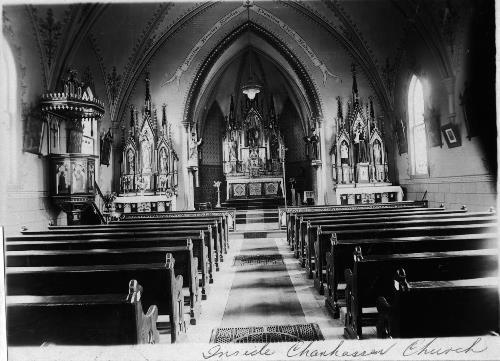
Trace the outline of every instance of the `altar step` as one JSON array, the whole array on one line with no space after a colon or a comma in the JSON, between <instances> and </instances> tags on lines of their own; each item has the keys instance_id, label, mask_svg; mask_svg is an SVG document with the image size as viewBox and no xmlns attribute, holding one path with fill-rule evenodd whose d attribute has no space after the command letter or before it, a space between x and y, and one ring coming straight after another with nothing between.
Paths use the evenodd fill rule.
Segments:
<instances>
[{"instance_id":1,"label":"altar step","mask_svg":"<svg viewBox=\"0 0 500 361\"><path fill-rule=\"evenodd\" d=\"M257 210L236 210L236 222L239 226L241 224L262 223L278 223L278 213L276 209L259 209Z\"/></svg>"},{"instance_id":2,"label":"altar step","mask_svg":"<svg viewBox=\"0 0 500 361\"><path fill-rule=\"evenodd\" d=\"M284 206L284 198L242 198L240 199L231 199L223 202L222 207L232 208L236 208L238 210L245 210L268 209L276 209L281 206Z\"/></svg>"}]
</instances>

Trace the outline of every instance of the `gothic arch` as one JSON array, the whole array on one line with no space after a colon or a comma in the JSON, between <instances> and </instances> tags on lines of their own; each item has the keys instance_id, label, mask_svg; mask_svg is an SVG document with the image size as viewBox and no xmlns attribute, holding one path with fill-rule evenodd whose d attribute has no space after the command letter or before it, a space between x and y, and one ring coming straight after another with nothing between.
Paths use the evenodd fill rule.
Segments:
<instances>
[{"instance_id":1,"label":"gothic arch","mask_svg":"<svg viewBox=\"0 0 500 361\"><path fill-rule=\"evenodd\" d=\"M200 96L200 90L208 75L211 69L219 58L231 44L248 30L254 33L263 39L276 49L280 54L285 59L296 74L306 92L305 96L311 111L311 117L322 119L323 115L320 97L315 85L312 79L304 66L297 57L287 46L283 41L266 29L250 21L243 24L235 29L230 33L218 44L213 48L203 61L194 78L189 89L185 104L183 121L185 125L192 124L197 98Z\"/></svg>"}]
</instances>

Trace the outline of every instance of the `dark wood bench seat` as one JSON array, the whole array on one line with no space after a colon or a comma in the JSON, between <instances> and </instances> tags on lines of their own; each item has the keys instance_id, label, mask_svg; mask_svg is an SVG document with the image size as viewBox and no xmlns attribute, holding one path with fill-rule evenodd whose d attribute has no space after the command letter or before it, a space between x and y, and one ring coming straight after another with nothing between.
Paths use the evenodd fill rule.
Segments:
<instances>
[{"instance_id":1,"label":"dark wood bench seat","mask_svg":"<svg viewBox=\"0 0 500 361\"><path fill-rule=\"evenodd\" d=\"M417 217L417 220L411 216L379 217L368 220L362 220L358 223L352 222L335 224L326 222L321 224L311 225L308 222L306 236L304 241L303 252L301 253L302 259L302 263L308 270L309 274L312 274L312 261L314 257L314 243L316 242L319 229L323 232L334 232L339 231L346 232L355 230L358 231L365 229L394 228L405 227L417 227L422 225L438 227L444 225L449 226L453 225L493 223L497 221L497 216L487 212L481 212L470 216L466 213L462 214L451 214L437 215L431 218L423 218Z\"/></svg>"},{"instance_id":2,"label":"dark wood bench seat","mask_svg":"<svg viewBox=\"0 0 500 361\"><path fill-rule=\"evenodd\" d=\"M7 338L8 346L39 346L47 343L59 345L122 345L152 343L159 343L159 334L156 326L158 311L156 305L151 305L144 315L141 299L142 287L134 280L130 280L129 285L129 293L113 294L71 295L27 296L6 296Z\"/></svg>"},{"instance_id":3,"label":"dark wood bench seat","mask_svg":"<svg viewBox=\"0 0 500 361\"><path fill-rule=\"evenodd\" d=\"M348 215L337 216L309 217L301 217L299 227L298 240L297 238L298 249L304 250L303 254L308 252L306 246L311 233L316 232L317 226L342 225L351 225L363 223L372 223L393 222L405 220L429 220L445 218L462 217L493 216L490 212L467 212L463 210L445 211L447 210L442 210L434 212L430 210L419 212L403 211L395 213L386 213L358 214L354 218L352 214Z\"/></svg>"},{"instance_id":4,"label":"dark wood bench seat","mask_svg":"<svg viewBox=\"0 0 500 361\"><path fill-rule=\"evenodd\" d=\"M184 246L166 247L110 249L110 248L83 250L52 250L6 251L6 267L13 267L67 266L96 265L127 264L139 263L143 264L152 263L161 263L165 258L167 253L171 253L175 260L174 273L183 277L183 287L188 290L187 305L189 312L191 324L195 325L200 313L200 303L202 295L200 293L197 267L198 263L196 257L193 257L193 248L191 240L188 240Z\"/></svg>"},{"instance_id":5,"label":"dark wood bench seat","mask_svg":"<svg viewBox=\"0 0 500 361\"><path fill-rule=\"evenodd\" d=\"M290 217L290 229L288 235L289 243L294 251L299 243L299 238L302 231L300 227L302 221L309 219L317 219L333 217L347 217L350 219L363 216L378 216L382 214L390 215L397 214L406 214L415 212L418 213L437 213L445 211L445 208L417 208L413 207L403 208L392 208L388 207L380 209L374 208L359 208L355 207L354 209L319 212L305 212L303 213L299 212Z\"/></svg>"},{"instance_id":6,"label":"dark wood bench seat","mask_svg":"<svg viewBox=\"0 0 500 361\"><path fill-rule=\"evenodd\" d=\"M325 212L329 213L357 211L359 210L364 211L371 210L378 211L387 209L428 208L428 201L403 201L401 202L382 203L372 204L344 205L327 205L305 206L301 206L281 208L278 209L280 222L283 222L282 214L285 214L285 219L287 227L287 240L290 241L293 231L291 227L294 223L295 219L294 218L301 214L312 213L318 213Z\"/></svg>"},{"instance_id":7,"label":"dark wood bench seat","mask_svg":"<svg viewBox=\"0 0 500 361\"><path fill-rule=\"evenodd\" d=\"M152 220L146 219L139 221L128 221L112 222L108 224L91 226L87 225L67 226L49 226L49 231L53 232L72 233L82 231L87 231L96 232L101 230L114 229L118 228L127 230L133 228L149 228L154 229L163 228L184 230L186 226L209 226L211 229L214 243L221 252L221 261L223 258L222 253L227 253L226 245L227 241L227 235L223 224L223 220L220 216L218 217L190 218L186 219L182 218L166 219L162 220L150 219ZM23 234L34 234L29 231L24 231Z\"/></svg>"},{"instance_id":8,"label":"dark wood bench seat","mask_svg":"<svg viewBox=\"0 0 500 361\"><path fill-rule=\"evenodd\" d=\"M79 239L76 235L52 238L27 236L14 237L21 240L12 241L9 237L5 246L6 252L19 251L28 251L27 253L36 251L67 250L117 249L125 249L136 248L140 249L160 247L182 247L186 245L187 239L184 237L168 237L146 238L142 239L133 237L129 238L127 234L123 234L122 238L118 237L112 238ZM202 298L206 298L208 294L208 284L213 282L211 262L208 258L209 253L203 237L189 237L193 245L193 255L198 261L197 267L200 274L199 283L202 289Z\"/></svg>"},{"instance_id":9,"label":"dark wood bench seat","mask_svg":"<svg viewBox=\"0 0 500 361\"><path fill-rule=\"evenodd\" d=\"M394 275L398 269L403 268L412 276L412 281L420 281L449 280L471 278L496 277L498 270L498 248L473 250L438 252L427 252L403 254L377 255L364 256L358 253L354 258L353 270L349 269L345 270L346 290L346 301L345 336L351 338L362 338L362 326L376 325L378 313L364 313L362 309L376 306L377 297L391 297L394 284Z\"/></svg>"},{"instance_id":10,"label":"dark wood bench seat","mask_svg":"<svg viewBox=\"0 0 500 361\"><path fill-rule=\"evenodd\" d=\"M295 245L298 252L299 245L302 245L307 229L309 221L310 225L344 223L359 223L363 219L369 221L374 218L404 216L420 216L431 215L458 214L465 213L467 210L447 210L444 208L425 208L391 209L376 209L361 211L316 213L306 213L295 218L295 228L293 244Z\"/></svg>"},{"instance_id":11,"label":"dark wood bench seat","mask_svg":"<svg viewBox=\"0 0 500 361\"><path fill-rule=\"evenodd\" d=\"M211 224L211 222L216 222L217 224L216 230L221 244L221 248L224 254L226 254L229 247L229 231L227 219L223 215L212 216L198 215L200 216L193 215L191 216L184 216L177 218L146 218L138 220L133 219L131 220L111 221L107 225L142 225L146 224L151 225L176 224L185 223L192 223L194 222Z\"/></svg>"},{"instance_id":12,"label":"dark wood bench seat","mask_svg":"<svg viewBox=\"0 0 500 361\"><path fill-rule=\"evenodd\" d=\"M374 255L398 253L414 253L426 251L436 252L443 251L485 249L497 247L498 237L497 233L490 233L486 234L470 234L443 236L427 236L405 237L341 240L332 237L330 244L330 249L326 254L326 298L325 303L327 308L335 319L339 317L339 310L342 305L339 300L344 300L345 293L339 290L339 285L345 283L344 273L346 269L352 269L354 263L353 254Z\"/></svg>"},{"instance_id":13,"label":"dark wood bench seat","mask_svg":"<svg viewBox=\"0 0 500 361\"><path fill-rule=\"evenodd\" d=\"M470 234L493 233L497 232L497 223L494 217L487 223L481 223L477 224L470 222L473 218L465 218L462 222L456 220L448 224L444 221L439 225L430 225L426 224L419 226L405 226L402 224L398 227L394 228L388 227L384 224L374 225L374 228L349 230L343 230L324 232L322 230L322 226L318 227L316 236L317 240L314 244L314 270L313 275L315 286L322 295L324 291L324 283L326 280L326 254L329 250L333 234L339 240L378 238L387 238L417 236L438 236L451 235Z\"/></svg>"},{"instance_id":14,"label":"dark wood bench seat","mask_svg":"<svg viewBox=\"0 0 500 361\"><path fill-rule=\"evenodd\" d=\"M79 235L81 239L93 238L97 236L101 237L107 234L122 233L129 233L134 236L140 236L143 238L147 236L174 235L183 235L185 231L186 238L191 236L193 232L198 232L203 231L206 238L206 244L209 248L209 252L214 255L212 259L215 265L217 271L219 268L219 261L223 261L220 243L217 233L214 233L215 224L209 225L201 223L190 225L180 224L152 226L147 225L134 225L119 227L109 227L106 225L94 227L90 226L86 229L71 230L27 231L23 231L23 235L35 237L41 235L47 235L64 237L66 235ZM9 239L16 240L16 236L13 236Z\"/></svg>"},{"instance_id":15,"label":"dark wood bench seat","mask_svg":"<svg viewBox=\"0 0 500 361\"><path fill-rule=\"evenodd\" d=\"M184 312L183 279L181 275L176 276L174 270L175 261L171 254L167 254L166 263L148 264L70 266L24 267L10 267L6 269L6 291L8 296L23 296L27 295L42 296L94 294L111 294L120 293L128 284L131 279L135 279L145 288L141 296L141 300L144 307L156 305L160 315L168 315L170 324L172 344L176 341L177 337L181 331L185 331Z\"/></svg>"},{"instance_id":16,"label":"dark wood bench seat","mask_svg":"<svg viewBox=\"0 0 500 361\"><path fill-rule=\"evenodd\" d=\"M481 336L499 332L497 317L499 311L498 288L498 277L467 279L408 282L406 278L414 274L405 274L405 270L398 270L393 289L392 300L390 304L385 297L380 297L377 301L377 308L379 315L377 326L377 337L383 338L457 337L462 336Z\"/></svg>"}]
</instances>

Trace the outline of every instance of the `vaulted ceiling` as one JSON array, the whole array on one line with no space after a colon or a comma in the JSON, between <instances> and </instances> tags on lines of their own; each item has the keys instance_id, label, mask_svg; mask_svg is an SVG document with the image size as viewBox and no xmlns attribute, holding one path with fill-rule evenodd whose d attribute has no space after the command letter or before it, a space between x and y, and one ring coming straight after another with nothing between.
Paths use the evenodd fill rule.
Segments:
<instances>
[{"instance_id":1,"label":"vaulted ceiling","mask_svg":"<svg viewBox=\"0 0 500 361\"><path fill-rule=\"evenodd\" d=\"M9 31L34 35L43 75L43 84L46 89L54 89L60 76L77 61L82 49L91 49L101 73L93 75L101 78L108 101L111 121L117 122L123 114L134 85L150 61L168 41L181 31L189 45L177 48L169 47L168 51L173 70L182 61L189 49L209 27L216 23L225 15L242 5L241 1L227 2L112 3L106 4L35 5L13 6L4 11L4 34ZM322 59L329 62L329 67L342 76L344 82L350 83L349 69L334 69L339 52L329 51L330 42L336 42L361 67L369 86L375 94L382 110L390 111L393 101L394 77L406 47L409 34L414 33L424 38L430 52L435 56L443 78L453 75L453 55L462 50L456 39L462 22L467 18L464 14L470 6L471 0L452 1L440 0L357 0L351 1L325 0L321 1L255 1L256 4L286 19L287 24L307 40ZM285 31L269 26L282 40L290 44ZM247 21L244 13L234 20L233 28ZM257 18L251 21L263 23L265 19ZM216 74L219 69L213 69L211 73Z\"/></svg>"}]
</instances>

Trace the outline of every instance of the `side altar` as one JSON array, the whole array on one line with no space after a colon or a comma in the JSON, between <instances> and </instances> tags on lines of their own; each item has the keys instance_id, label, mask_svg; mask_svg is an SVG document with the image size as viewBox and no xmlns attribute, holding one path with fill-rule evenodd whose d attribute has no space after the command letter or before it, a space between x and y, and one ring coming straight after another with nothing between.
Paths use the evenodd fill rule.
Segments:
<instances>
[{"instance_id":1,"label":"side altar","mask_svg":"<svg viewBox=\"0 0 500 361\"><path fill-rule=\"evenodd\" d=\"M340 97L337 97L336 135L330 152L336 204L351 204L384 203L403 200L403 192L401 186L395 186L389 181L387 152L383 138L382 123L375 117L372 96L365 106L360 99L357 86L355 65L352 69L353 82L352 89L352 99L347 102L347 117L343 116L343 105Z\"/></svg>"},{"instance_id":2,"label":"side altar","mask_svg":"<svg viewBox=\"0 0 500 361\"><path fill-rule=\"evenodd\" d=\"M176 210L176 203L178 180L178 156L174 149L171 134L171 129L166 117L166 104L163 103L161 121L157 115L157 112L151 101L148 74L145 79L146 87L145 103L142 109L142 119L139 119L139 111L131 105L130 112L130 120L127 138L123 137L122 159L120 181L120 193L114 201L115 210L120 213L139 212L161 212Z\"/></svg>"},{"instance_id":3,"label":"side altar","mask_svg":"<svg viewBox=\"0 0 500 361\"><path fill-rule=\"evenodd\" d=\"M233 97L231 99L229 115L225 117L225 126L223 144L223 164L226 181L226 199L274 197L278 198L283 197L283 179L284 143L279 128L279 124L275 111L273 98L271 95L268 102L259 99L259 94L252 99L246 98L241 102L240 111L236 114Z\"/></svg>"}]
</instances>

